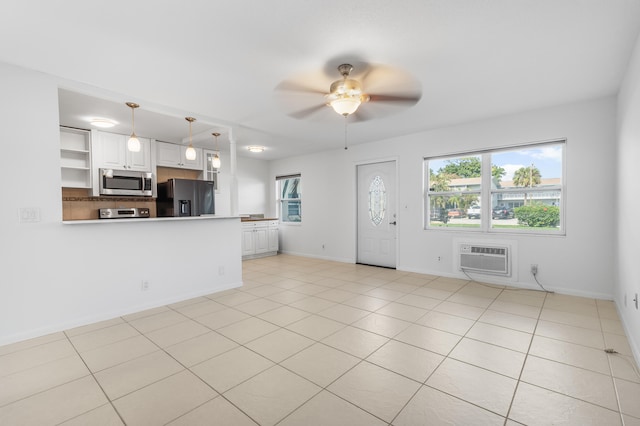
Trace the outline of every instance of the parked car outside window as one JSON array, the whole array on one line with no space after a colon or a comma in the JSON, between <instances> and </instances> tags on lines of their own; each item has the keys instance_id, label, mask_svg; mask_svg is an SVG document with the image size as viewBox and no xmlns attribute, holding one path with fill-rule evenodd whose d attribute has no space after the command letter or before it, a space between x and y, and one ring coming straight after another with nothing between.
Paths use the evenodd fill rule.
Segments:
<instances>
[{"instance_id":1,"label":"parked car outside window","mask_svg":"<svg viewBox=\"0 0 640 426\"><path fill-rule=\"evenodd\" d=\"M446 224L448 221L448 215L446 209L442 208L431 208L430 213L430 220L433 221L440 221Z\"/></svg>"},{"instance_id":2,"label":"parked car outside window","mask_svg":"<svg viewBox=\"0 0 640 426\"><path fill-rule=\"evenodd\" d=\"M514 218L515 216L514 211L512 207L502 206L498 206L493 208L492 213L492 219L507 219Z\"/></svg>"},{"instance_id":3,"label":"parked car outside window","mask_svg":"<svg viewBox=\"0 0 640 426\"><path fill-rule=\"evenodd\" d=\"M467 210L467 217L470 219L480 219L481 215L481 207L477 205L471 205Z\"/></svg>"},{"instance_id":4,"label":"parked car outside window","mask_svg":"<svg viewBox=\"0 0 640 426\"><path fill-rule=\"evenodd\" d=\"M465 211L462 209L454 208L448 210L447 214L449 218L461 218L465 216Z\"/></svg>"}]
</instances>

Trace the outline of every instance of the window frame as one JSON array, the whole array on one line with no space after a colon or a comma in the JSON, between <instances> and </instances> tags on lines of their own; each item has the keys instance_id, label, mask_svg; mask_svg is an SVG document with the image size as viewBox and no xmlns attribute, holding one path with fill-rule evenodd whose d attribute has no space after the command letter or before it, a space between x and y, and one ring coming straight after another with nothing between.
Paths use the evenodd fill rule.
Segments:
<instances>
[{"instance_id":1,"label":"window frame","mask_svg":"<svg viewBox=\"0 0 640 426\"><path fill-rule=\"evenodd\" d=\"M491 149L454 153L423 158L423 229L429 231L458 232L476 232L492 234L506 234L560 236L566 236L566 161L567 139L554 139L548 141L524 143ZM546 146L558 146L559 144L562 148L560 184L541 187L492 188L492 155L503 152L538 148ZM559 192L560 222L557 230L543 229L534 227L528 228L495 228L492 216L494 195L516 193L541 193L543 192ZM480 156L482 165L481 172L481 185L479 191L462 191L458 190L435 192L430 192L430 161L465 158ZM431 196L447 196L465 194L474 194L479 192L481 210L480 227L461 227L431 226Z\"/></svg>"},{"instance_id":2,"label":"window frame","mask_svg":"<svg viewBox=\"0 0 640 426\"><path fill-rule=\"evenodd\" d=\"M279 219L279 223L285 225L300 225L302 222L302 180L301 173L291 173L293 174L282 175L278 175L275 177L276 191L276 199ZM282 182L296 178L298 179L297 193L298 197L296 198L282 198ZM284 220L284 203L291 202L296 202L297 200L299 207L299 221Z\"/></svg>"}]
</instances>

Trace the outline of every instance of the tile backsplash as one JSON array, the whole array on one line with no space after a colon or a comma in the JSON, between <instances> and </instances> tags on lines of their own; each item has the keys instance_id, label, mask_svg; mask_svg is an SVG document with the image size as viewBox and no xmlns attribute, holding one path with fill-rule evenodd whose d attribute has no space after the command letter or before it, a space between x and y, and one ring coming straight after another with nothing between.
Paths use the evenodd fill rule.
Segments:
<instances>
[{"instance_id":1,"label":"tile backsplash","mask_svg":"<svg viewBox=\"0 0 640 426\"><path fill-rule=\"evenodd\" d=\"M127 197L95 197L90 194L90 190L73 188L62 188L63 220L88 220L99 219L98 212L99 208L122 208L143 207L150 208L150 217L156 217L156 205L155 198Z\"/></svg>"}]
</instances>

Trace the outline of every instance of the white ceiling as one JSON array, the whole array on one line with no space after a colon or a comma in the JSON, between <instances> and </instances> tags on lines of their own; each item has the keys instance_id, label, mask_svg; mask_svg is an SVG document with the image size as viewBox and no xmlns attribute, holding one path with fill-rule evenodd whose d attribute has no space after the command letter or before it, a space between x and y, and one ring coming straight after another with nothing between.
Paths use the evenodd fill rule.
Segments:
<instances>
[{"instance_id":1,"label":"white ceiling","mask_svg":"<svg viewBox=\"0 0 640 426\"><path fill-rule=\"evenodd\" d=\"M324 90L339 76L334 67L343 62L353 63L358 70L377 63L403 72L370 79L365 91L393 94L411 76L421 88L423 98L411 108L384 107L372 103L361 105L362 111L379 118L348 124L349 145L468 121L615 94L640 31L640 0L322 0L229 0L205 1L113 0L99 3L83 0L25 0L5 2L0 19L0 61L35 69L95 88L87 94L106 99L103 112L73 110L82 104L61 102L61 119L64 125L73 114L118 114L117 120L127 124L122 132L129 132L130 111L123 103L130 100L142 104L136 112L137 134L176 142L188 135L187 114L198 118L193 131L206 139L209 130L232 124L239 148L255 144L268 147L258 158L270 159L342 147L344 140L344 119L327 108L306 119L294 119L287 113L324 102L321 94L284 97L276 88L286 79Z\"/></svg>"}]
</instances>

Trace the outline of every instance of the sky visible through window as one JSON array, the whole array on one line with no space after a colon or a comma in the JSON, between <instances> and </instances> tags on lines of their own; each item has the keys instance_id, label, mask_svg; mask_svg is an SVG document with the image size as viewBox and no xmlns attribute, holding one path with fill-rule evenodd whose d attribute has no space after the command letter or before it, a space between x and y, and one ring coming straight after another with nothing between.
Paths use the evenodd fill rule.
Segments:
<instances>
[{"instance_id":1,"label":"sky visible through window","mask_svg":"<svg viewBox=\"0 0 640 426\"><path fill-rule=\"evenodd\" d=\"M491 153L492 163L505 169L506 174L502 177L501 181L511 181L516 170L524 167L528 167L533 163L535 167L539 170L542 178L562 178L562 145L544 145L542 146L504 151L499 151ZM453 157L429 160L429 166L432 171L437 174L438 170L446 166L450 160L468 157L463 155Z\"/></svg>"},{"instance_id":2,"label":"sky visible through window","mask_svg":"<svg viewBox=\"0 0 640 426\"><path fill-rule=\"evenodd\" d=\"M562 175L562 146L556 145L550 145L526 149L497 152L492 154L492 163L505 169L506 173L502 180L507 181L513 180L513 175L515 171L523 167L529 167L532 163L539 170L541 178L560 178Z\"/></svg>"}]
</instances>

